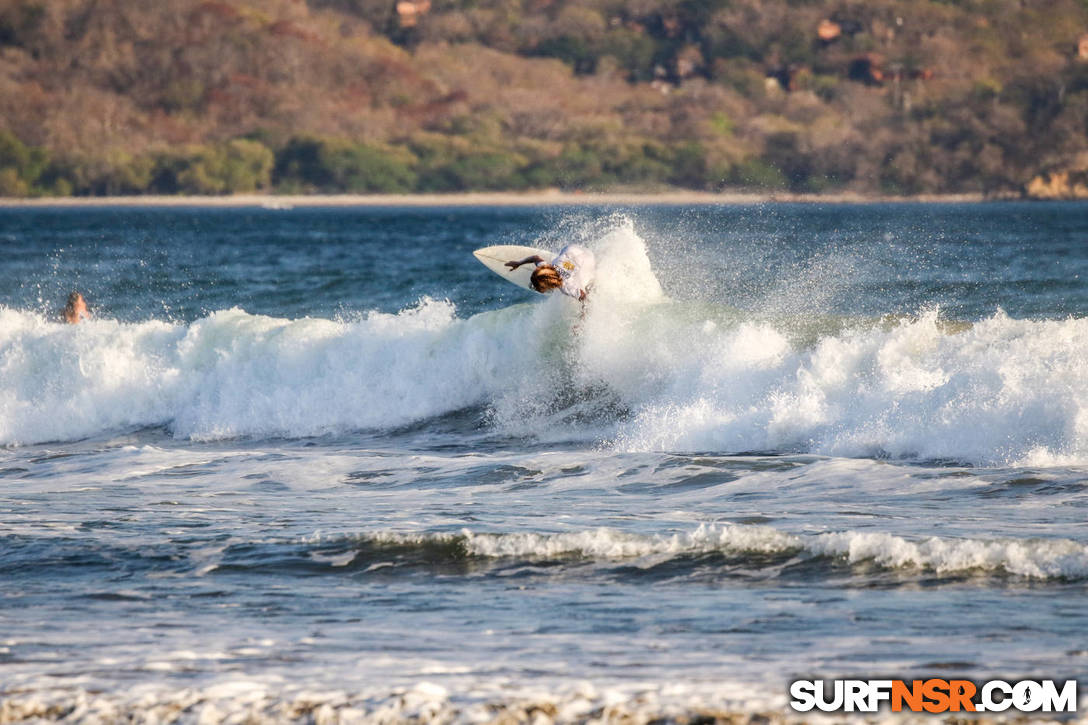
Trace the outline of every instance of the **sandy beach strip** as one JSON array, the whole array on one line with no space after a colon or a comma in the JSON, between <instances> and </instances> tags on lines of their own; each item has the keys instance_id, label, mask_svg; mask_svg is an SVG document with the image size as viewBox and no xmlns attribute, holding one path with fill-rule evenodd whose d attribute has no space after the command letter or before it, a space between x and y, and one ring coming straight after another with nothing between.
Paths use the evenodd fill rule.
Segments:
<instances>
[{"instance_id":1,"label":"sandy beach strip","mask_svg":"<svg viewBox=\"0 0 1088 725\"><path fill-rule=\"evenodd\" d=\"M599 206L694 205L751 205L771 203L851 204L866 203L972 203L987 200L982 194L924 195L908 197L877 196L858 194L811 195L803 194L711 193L707 192L675 191L656 193L579 193L554 190L534 192L473 192L452 194L326 195L269 195L259 194L212 196L149 196L5 198L0 198L0 207L252 207L272 209L287 209L299 207L434 207Z\"/></svg>"}]
</instances>

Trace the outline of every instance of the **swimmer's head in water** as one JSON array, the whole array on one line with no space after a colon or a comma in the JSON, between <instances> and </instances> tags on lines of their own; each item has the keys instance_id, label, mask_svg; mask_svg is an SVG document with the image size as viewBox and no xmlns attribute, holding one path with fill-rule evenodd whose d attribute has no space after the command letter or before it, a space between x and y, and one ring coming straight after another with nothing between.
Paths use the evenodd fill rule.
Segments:
<instances>
[{"instance_id":1,"label":"swimmer's head in water","mask_svg":"<svg viewBox=\"0 0 1088 725\"><path fill-rule=\"evenodd\" d=\"M73 291L68 297L64 312L65 321L72 323L78 323L80 319L88 314L87 307L85 300L79 292Z\"/></svg>"},{"instance_id":2,"label":"swimmer's head in water","mask_svg":"<svg viewBox=\"0 0 1088 725\"><path fill-rule=\"evenodd\" d=\"M545 293L558 288L562 287L562 279L557 270L552 265L541 265L534 270L530 278L530 283L534 290L541 293Z\"/></svg>"}]
</instances>

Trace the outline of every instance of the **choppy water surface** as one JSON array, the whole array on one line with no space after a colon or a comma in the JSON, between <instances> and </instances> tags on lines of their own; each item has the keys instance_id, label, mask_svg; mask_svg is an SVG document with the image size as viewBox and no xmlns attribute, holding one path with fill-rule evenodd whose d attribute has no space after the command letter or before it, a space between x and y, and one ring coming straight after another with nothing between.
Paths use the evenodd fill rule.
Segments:
<instances>
[{"instance_id":1,"label":"choppy water surface","mask_svg":"<svg viewBox=\"0 0 1088 725\"><path fill-rule=\"evenodd\" d=\"M46 718L488 718L504 707L571 719L626 713L647 717L699 710L781 711L788 681L804 676L938 676L1088 678L1088 528L1088 206L1043 204L586 209L0 210L0 720ZM573 300L539 297L504 283L473 260L470 250L493 243L557 248L572 240L595 249L599 279L583 318ZM80 326L58 325L55 313L73 287L85 292L98 318Z\"/></svg>"}]
</instances>

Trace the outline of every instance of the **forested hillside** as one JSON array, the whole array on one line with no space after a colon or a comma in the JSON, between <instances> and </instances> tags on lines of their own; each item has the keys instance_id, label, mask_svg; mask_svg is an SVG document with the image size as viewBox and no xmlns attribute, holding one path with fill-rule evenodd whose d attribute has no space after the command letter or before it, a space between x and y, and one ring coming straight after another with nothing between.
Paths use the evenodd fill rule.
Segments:
<instances>
[{"instance_id":1,"label":"forested hillside","mask_svg":"<svg viewBox=\"0 0 1088 725\"><path fill-rule=\"evenodd\" d=\"M396 192L559 188L584 190L737 189L898 194L967 192L1088 196L1088 2L1076 0L217 0L0 0L0 196L274 192Z\"/></svg>"}]
</instances>

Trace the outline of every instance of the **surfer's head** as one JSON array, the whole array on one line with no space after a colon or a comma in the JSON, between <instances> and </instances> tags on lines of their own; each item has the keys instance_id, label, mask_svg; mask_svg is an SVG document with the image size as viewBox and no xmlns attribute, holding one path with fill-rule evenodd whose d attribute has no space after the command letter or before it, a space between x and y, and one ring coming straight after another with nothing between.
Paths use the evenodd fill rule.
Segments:
<instances>
[{"instance_id":1,"label":"surfer's head","mask_svg":"<svg viewBox=\"0 0 1088 725\"><path fill-rule=\"evenodd\" d=\"M73 291L68 297L64 312L65 321L72 324L78 323L84 317L88 314L87 306L84 298L79 292Z\"/></svg>"},{"instance_id":2,"label":"surfer's head","mask_svg":"<svg viewBox=\"0 0 1088 725\"><path fill-rule=\"evenodd\" d=\"M534 290L541 293L547 293L562 286L562 279L555 267L548 265L539 265L533 272L530 278L530 283Z\"/></svg>"}]
</instances>

